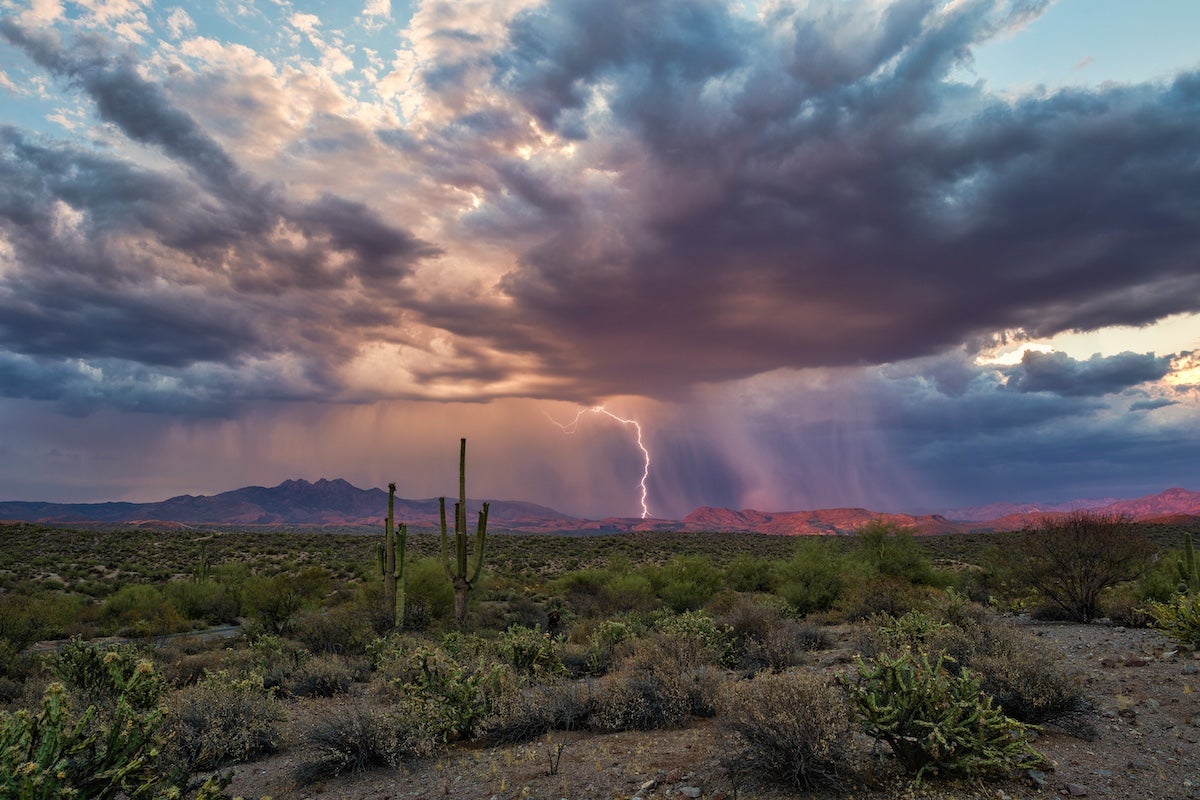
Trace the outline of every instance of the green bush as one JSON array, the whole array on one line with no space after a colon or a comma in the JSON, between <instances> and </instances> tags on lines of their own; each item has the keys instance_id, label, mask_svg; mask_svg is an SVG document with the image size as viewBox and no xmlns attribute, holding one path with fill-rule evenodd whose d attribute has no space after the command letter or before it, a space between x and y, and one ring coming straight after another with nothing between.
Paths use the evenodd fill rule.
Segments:
<instances>
[{"instance_id":1,"label":"green bush","mask_svg":"<svg viewBox=\"0 0 1200 800\"><path fill-rule=\"evenodd\" d=\"M721 587L721 573L708 558L701 556L680 555L673 558L661 567L651 571L648 576L657 596L663 600L669 608L677 612L699 610Z\"/></svg>"},{"instance_id":2,"label":"green bush","mask_svg":"<svg viewBox=\"0 0 1200 800\"><path fill-rule=\"evenodd\" d=\"M734 591L746 593L769 592L775 584L776 570L775 563L771 559L757 557L747 554L738 554L725 569L725 585Z\"/></svg>"},{"instance_id":3,"label":"green bush","mask_svg":"<svg viewBox=\"0 0 1200 800\"><path fill-rule=\"evenodd\" d=\"M185 619L201 621L209 625L217 625L235 623L240 612L240 605L237 597L227 585L213 581L176 580L167 584L163 593L165 597L179 612Z\"/></svg>"},{"instance_id":4,"label":"green bush","mask_svg":"<svg viewBox=\"0 0 1200 800\"><path fill-rule=\"evenodd\" d=\"M808 672L794 671L767 674L734 684L720 703L722 729L730 736L735 750L724 759L731 771L780 782L801 790L840 786L842 766L850 760L852 744L852 719L845 695L821 677Z\"/></svg>"},{"instance_id":5,"label":"green bush","mask_svg":"<svg viewBox=\"0 0 1200 800\"><path fill-rule=\"evenodd\" d=\"M1154 621L1154 626L1182 645L1195 649L1200 647L1200 594L1195 593L1177 595L1173 600L1163 603L1151 603L1147 610Z\"/></svg>"},{"instance_id":6,"label":"green bush","mask_svg":"<svg viewBox=\"0 0 1200 800\"><path fill-rule=\"evenodd\" d=\"M952 583L952 577L936 572L918 546L911 530L880 520L863 526L857 530L858 545L855 552L856 562L868 570L869 574L890 577L918 585L945 587Z\"/></svg>"},{"instance_id":7,"label":"green bush","mask_svg":"<svg viewBox=\"0 0 1200 800\"><path fill-rule=\"evenodd\" d=\"M268 633L281 634L290 632L296 616L301 610L318 607L328 595L331 581L329 571L322 567L310 566L295 572L285 572L270 576L252 575L243 580L241 586L242 610L257 626Z\"/></svg>"},{"instance_id":8,"label":"green bush","mask_svg":"<svg viewBox=\"0 0 1200 800\"><path fill-rule=\"evenodd\" d=\"M0 593L0 643L7 642L12 653L18 653L39 640L61 638L76 630L79 619L85 616L85 602L82 598L56 593L35 592L31 593Z\"/></svg>"},{"instance_id":9,"label":"green bush","mask_svg":"<svg viewBox=\"0 0 1200 800\"><path fill-rule=\"evenodd\" d=\"M109 597L101 606L100 618L118 630L132 636L155 636L188 630L190 626L170 600L156 587L144 584L128 584Z\"/></svg>"},{"instance_id":10,"label":"green bush","mask_svg":"<svg viewBox=\"0 0 1200 800\"><path fill-rule=\"evenodd\" d=\"M444 624L454 618L454 588L447 578L439 558L419 558L407 565L405 571L406 601L406 614L405 627L409 630L423 630L432 623Z\"/></svg>"},{"instance_id":11,"label":"green bush","mask_svg":"<svg viewBox=\"0 0 1200 800\"><path fill-rule=\"evenodd\" d=\"M803 615L830 610L848 586L849 568L845 560L834 551L829 542L816 538L803 538L798 542L791 558L777 565L774 582L776 594L788 602L797 614Z\"/></svg>"},{"instance_id":12,"label":"green bush","mask_svg":"<svg viewBox=\"0 0 1200 800\"><path fill-rule=\"evenodd\" d=\"M972 776L1009 773L1016 769L1042 763L1044 759L1030 745L1027 726L1004 715L992 699L982 692L978 676L969 670L952 671L953 661L942 652L933 657L907 649L894 656L880 653L871 663L857 658L857 677L842 680L864 731L870 737L886 742L903 767L920 781L926 774Z\"/></svg>"}]
</instances>

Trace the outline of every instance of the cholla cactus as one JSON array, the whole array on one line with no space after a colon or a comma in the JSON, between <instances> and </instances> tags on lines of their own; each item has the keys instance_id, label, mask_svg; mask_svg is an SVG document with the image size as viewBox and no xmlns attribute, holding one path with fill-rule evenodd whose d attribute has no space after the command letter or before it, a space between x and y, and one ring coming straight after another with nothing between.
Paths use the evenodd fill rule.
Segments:
<instances>
[{"instance_id":1,"label":"cholla cactus","mask_svg":"<svg viewBox=\"0 0 1200 800\"><path fill-rule=\"evenodd\" d=\"M444 497L439 499L441 531L441 556L444 569L455 590L455 608L456 622L461 630L465 624L467 594L473 587L481 572L486 538L486 528L489 504L484 503L479 514L474 551L474 565L469 567L468 537L466 523L465 459L466 438L460 439L459 502L455 504L455 516L454 557L452 563L449 548L445 501Z\"/></svg>"}]
</instances>

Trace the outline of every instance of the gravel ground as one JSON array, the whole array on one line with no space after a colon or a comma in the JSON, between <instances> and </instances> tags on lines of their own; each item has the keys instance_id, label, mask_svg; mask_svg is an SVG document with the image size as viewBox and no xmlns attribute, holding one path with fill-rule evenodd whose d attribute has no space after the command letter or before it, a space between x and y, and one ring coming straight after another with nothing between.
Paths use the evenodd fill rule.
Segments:
<instances>
[{"instance_id":1,"label":"gravel ground","mask_svg":"<svg viewBox=\"0 0 1200 800\"><path fill-rule=\"evenodd\" d=\"M1082 692L1096 707L1087 720L1098 735L1090 742L1047 727L1035 745L1054 764L1039 784L1034 775L1002 783L927 782L923 787L913 787L888 759L866 756L844 793L802 796L829 798L995 798L999 800L1061 796L1179 800L1200 800L1200 654L1177 650L1157 631L1110 626L1021 622L1030 631L1061 651L1065 669L1078 676ZM679 731L627 732L614 734L556 733L548 740L510 746L457 745L407 771L374 770L304 787L295 786L290 777L301 757L296 750L237 768L230 792L247 797L371 800L410 798L556 799L561 798L710 798L779 800L799 795L774 788L733 783L721 764L728 747L717 723L705 719ZM814 661L815 669L845 670L853 636L844 631L837 646ZM312 702L292 706L289 725L294 729L323 704ZM561 744L560 758L554 770L550 759Z\"/></svg>"}]
</instances>

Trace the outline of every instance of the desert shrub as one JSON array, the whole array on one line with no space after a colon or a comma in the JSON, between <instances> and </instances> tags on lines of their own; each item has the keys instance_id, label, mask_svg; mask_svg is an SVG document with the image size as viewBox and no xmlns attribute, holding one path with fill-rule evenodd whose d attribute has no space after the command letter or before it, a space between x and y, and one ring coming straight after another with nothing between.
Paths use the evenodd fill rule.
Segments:
<instances>
[{"instance_id":1,"label":"desert shrub","mask_svg":"<svg viewBox=\"0 0 1200 800\"><path fill-rule=\"evenodd\" d=\"M981 691L979 677L966 668L954 673L951 661L943 652L933 656L908 649L893 657L882 653L870 662L857 659L857 676L842 680L864 732L871 737L887 743L904 768L919 780L927 774L973 776L1001 774L1044 761L1030 746L1027 726L1004 715L994 701Z\"/></svg>"},{"instance_id":2,"label":"desert shrub","mask_svg":"<svg viewBox=\"0 0 1200 800\"><path fill-rule=\"evenodd\" d=\"M828 610L832 608L848 585L848 566L844 559L835 552L829 543L815 538L803 538L797 544L791 558L777 565L774 581L776 594L788 602L797 614L804 615Z\"/></svg>"},{"instance_id":3,"label":"desert shrub","mask_svg":"<svg viewBox=\"0 0 1200 800\"><path fill-rule=\"evenodd\" d=\"M12 653L19 653L31 644L44 639L61 638L77 630L77 619L82 618L85 602L82 598L58 593L37 592L33 593L0 593L0 650L5 642ZM7 663L7 659L0 659L0 664Z\"/></svg>"},{"instance_id":4,"label":"desert shrub","mask_svg":"<svg viewBox=\"0 0 1200 800\"><path fill-rule=\"evenodd\" d=\"M1016 553L1013 574L1017 581L1036 590L1051 604L1073 621L1088 622L1098 617L1102 593L1108 588L1137 578L1148 563L1150 552L1149 542L1121 515L1079 511L1058 519L1046 518L1038 527L1026 532L1022 546Z\"/></svg>"},{"instance_id":5,"label":"desert shrub","mask_svg":"<svg viewBox=\"0 0 1200 800\"><path fill-rule=\"evenodd\" d=\"M405 627L409 630L424 630L434 623L442 624L454 618L454 588L447 579L439 558L420 558L407 565L405 571L406 601Z\"/></svg>"},{"instance_id":6,"label":"desert shrub","mask_svg":"<svg viewBox=\"0 0 1200 800\"><path fill-rule=\"evenodd\" d=\"M593 728L601 731L644 730L679 728L691 719L693 702L688 690L688 678L683 674L659 664L630 659L602 679L591 719Z\"/></svg>"},{"instance_id":7,"label":"desert shrub","mask_svg":"<svg viewBox=\"0 0 1200 800\"><path fill-rule=\"evenodd\" d=\"M277 726L283 715L273 691L264 687L261 677L237 678L224 671L209 674L197 684L180 690L172 699L168 724L172 734L172 758L185 766L188 771L213 770L275 752L279 745L280 738Z\"/></svg>"},{"instance_id":8,"label":"desert shrub","mask_svg":"<svg viewBox=\"0 0 1200 800\"><path fill-rule=\"evenodd\" d=\"M560 642L544 632L520 626L512 626L502 635L499 646L517 673L535 677L561 675L566 671L560 656Z\"/></svg>"},{"instance_id":9,"label":"desert shrub","mask_svg":"<svg viewBox=\"0 0 1200 800\"><path fill-rule=\"evenodd\" d=\"M111 660L109 677L118 694L110 712L101 715L94 705L75 713L62 683L50 683L38 712L0 713L0 797L20 798L84 797L89 798L149 798L194 796L198 800L216 798L228 781L214 775L199 786L188 786L188 775L170 771L159 758L163 712L158 707L142 707L142 698L155 693L159 685L149 660L139 660L131 674L125 675L119 660Z\"/></svg>"},{"instance_id":10,"label":"desert shrub","mask_svg":"<svg viewBox=\"0 0 1200 800\"><path fill-rule=\"evenodd\" d=\"M648 576L656 594L668 607L677 612L693 611L702 607L721 587L721 573L706 556L679 555L670 560Z\"/></svg>"},{"instance_id":11,"label":"desert shrub","mask_svg":"<svg viewBox=\"0 0 1200 800\"><path fill-rule=\"evenodd\" d=\"M858 542L855 552L856 561L872 574L886 576L919 585L946 587L952 583L952 577L937 572L921 551L910 529L880 520L863 526L856 531Z\"/></svg>"},{"instance_id":12,"label":"desert shrub","mask_svg":"<svg viewBox=\"0 0 1200 800\"><path fill-rule=\"evenodd\" d=\"M711 618L700 612L673 617L679 627L677 631L660 630L651 636L629 641L624 653L613 669L601 679L591 720L593 728L606 731L678 728L693 716L712 716L716 709L716 700L724 681L724 673L716 667L720 645L706 642L711 638L721 637L716 641L727 643Z\"/></svg>"},{"instance_id":13,"label":"desert shrub","mask_svg":"<svg viewBox=\"0 0 1200 800\"><path fill-rule=\"evenodd\" d=\"M1170 602L1151 603L1148 608L1148 612L1152 619L1154 626L1182 645L1195 649L1200 647L1200 593L1177 594Z\"/></svg>"},{"instance_id":14,"label":"desert shrub","mask_svg":"<svg viewBox=\"0 0 1200 800\"><path fill-rule=\"evenodd\" d=\"M361 608L353 604L345 604L324 612L313 610L299 613L292 622L289 635L314 653L353 655L365 653L366 646L374 637L369 615Z\"/></svg>"},{"instance_id":15,"label":"desert shrub","mask_svg":"<svg viewBox=\"0 0 1200 800\"><path fill-rule=\"evenodd\" d=\"M798 652L820 649L822 640L817 626L802 626L786 614L780 602L770 595L759 597L741 596L732 604L727 612L719 618L718 624L728 630L732 645L732 660L736 665L750 669L767 668L779 670L796 665Z\"/></svg>"},{"instance_id":16,"label":"desert shrub","mask_svg":"<svg viewBox=\"0 0 1200 800\"><path fill-rule=\"evenodd\" d=\"M381 711L364 704L352 704L333 709L306 724L299 737L302 750L300 764L293 775L298 784L307 785L342 774L360 772L373 768L400 768L409 760L430 754L433 750L433 742L422 734L421 727L402 714Z\"/></svg>"},{"instance_id":17,"label":"desert shrub","mask_svg":"<svg viewBox=\"0 0 1200 800\"><path fill-rule=\"evenodd\" d=\"M127 584L107 598L101 606L100 615L102 621L131 636L155 636L187 630L190 626L177 609L156 587L144 584Z\"/></svg>"},{"instance_id":18,"label":"desert shrub","mask_svg":"<svg viewBox=\"0 0 1200 800\"><path fill-rule=\"evenodd\" d=\"M329 570L319 566L308 566L296 571L279 573L271 576L251 575L243 580L241 587L242 610L256 626L269 633L281 634L290 632L296 615L302 610L316 607L326 599L330 592L331 578Z\"/></svg>"},{"instance_id":19,"label":"desert shrub","mask_svg":"<svg viewBox=\"0 0 1200 800\"><path fill-rule=\"evenodd\" d=\"M235 622L240 612L240 603L230 587L216 581L175 580L165 586L163 593L166 599L174 606L185 619L202 621L210 625L226 624Z\"/></svg>"},{"instance_id":20,"label":"desert shrub","mask_svg":"<svg viewBox=\"0 0 1200 800\"><path fill-rule=\"evenodd\" d=\"M312 655L300 643L272 634L259 633L252 638L246 648L230 652L222 660L222 668L235 678L248 678L260 681L267 690L282 690Z\"/></svg>"},{"instance_id":21,"label":"desert shrub","mask_svg":"<svg viewBox=\"0 0 1200 800\"><path fill-rule=\"evenodd\" d=\"M377 673L378 690L415 719L420 719L442 742L471 737L484 719L518 687L517 676L510 666L492 661L473 637L447 637L450 646L419 645L394 654Z\"/></svg>"},{"instance_id":22,"label":"desert shrub","mask_svg":"<svg viewBox=\"0 0 1200 800\"><path fill-rule=\"evenodd\" d=\"M775 582L776 570L775 564L769 559L757 557L747 554L738 554L725 569L725 585L734 591L746 593L767 592L771 590Z\"/></svg>"},{"instance_id":23,"label":"desert shrub","mask_svg":"<svg viewBox=\"0 0 1200 800\"><path fill-rule=\"evenodd\" d=\"M295 671L288 675L282 684L283 691L288 695L296 697L328 697L347 692L355 681L364 678L365 670L346 656L334 654L324 654L304 660Z\"/></svg>"},{"instance_id":24,"label":"desert shrub","mask_svg":"<svg viewBox=\"0 0 1200 800\"><path fill-rule=\"evenodd\" d=\"M971 669L979 679L982 690L996 702L1005 715L1024 723L1054 723L1068 732L1087 738L1094 737L1094 731L1083 717L1090 707L1079 692L1077 681L1063 669L1061 657L1037 638L1012 625L990 617L977 620L971 615L961 615L957 625L946 622L944 616L925 612L911 612L898 618L880 617L865 626L866 634L859 649L866 656L883 655L896 658L907 652L922 653L932 657L940 653L947 655L944 665L953 675L965 668Z\"/></svg>"},{"instance_id":25,"label":"desert shrub","mask_svg":"<svg viewBox=\"0 0 1200 800\"><path fill-rule=\"evenodd\" d=\"M877 575L870 578L858 580L851 584L838 601L837 609L844 618L851 621L863 620L876 615L899 617L911 611L929 607L939 593L932 587L916 585L905 579L887 575Z\"/></svg>"},{"instance_id":26,"label":"desert shrub","mask_svg":"<svg viewBox=\"0 0 1200 800\"><path fill-rule=\"evenodd\" d=\"M669 657L673 663L688 668L704 665L728 665L734 662L734 643L729 629L719 624L713 615L706 611L699 610L676 614L661 612L650 615L649 626L653 633L651 637Z\"/></svg>"},{"instance_id":27,"label":"desert shrub","mask_svg":"<svg viewBox=\"0 0 1200 800\"><path fill-rule=\"evenodd\" d=\"M721 727L731 739L735 750L725 758L729 768L743 774L758 776L804 790L840 786L842 766L849 761L852 745L852 717L844 694L824 679L811 672L793 671L762 675L734 684L720 703Z\"/></svg>"},{"instance_id":28,"label":"desert shrub","mask_svg":"<svg viewBox=\"0 0 1200 800\"><path fill-rule=\"evenodd\" d=\"M595 684L590 679L580 680L564 680L537 684L507 696L496 706L480 728L481 736L494 743L519 743L531 741L553 730L572 731L588 727L596 703Z\"/></svg>"}]
</instances>

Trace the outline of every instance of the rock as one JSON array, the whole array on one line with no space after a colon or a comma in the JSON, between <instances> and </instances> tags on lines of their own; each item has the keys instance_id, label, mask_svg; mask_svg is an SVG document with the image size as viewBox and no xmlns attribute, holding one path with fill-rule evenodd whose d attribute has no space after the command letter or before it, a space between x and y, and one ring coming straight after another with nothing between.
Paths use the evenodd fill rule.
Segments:
<instances>
[{"instance_id":1,"label":"rock","mask_svg":"<svg viewBox=\"0 0 1200 800\"><path fill-rule=\"evenodd\" d=\"M1042 788L1046 785L1046 775L1042 770L1030 769L1025 772L1026 774L1035 787Z\"/></svg>"},{"instance_id":2,"label":"rock","mask_svg":"<svg viewBox=\"0 0 1200 800\"><path fill-rule=\"evenodd\" d=\"M658 781L654 779L650 779L642 784L639 788L639 793L647 793L657 787Z\"/></svg>"},{"instance_id":3,"label":"rock","mask_svg":"<svg viewBox=\"0 0 1200 800\"><path fill-rule=\"evenodd\" d=\"M1149 710L1153 712L1158 711L1160 707L1160 702L1153 698L1149 698L1143 701L1143 705Z\"/></svg>"},{"instance_id":4,"label":"rock","mask_svg":"<svg viewBox=\"0 0 1200 800\"><path fill-rule=\"evenodd\" d=\"M1074 783L1066 783L1064 787L1067 792L1070 796L1078 797L1087 796L1088 792L1085 786Z\"/></svg>"},{"instance_id":5,"label":"rock","mask_svg":"<svg viewBox=\"0 0 1200 800\"><path fill-rule=\"evenodd\" d=\"M700 788L691 786L683 786L679 788L679 792L686 797L695 799L701 797L702 793Z\"/></svg>"}]
</instances>

